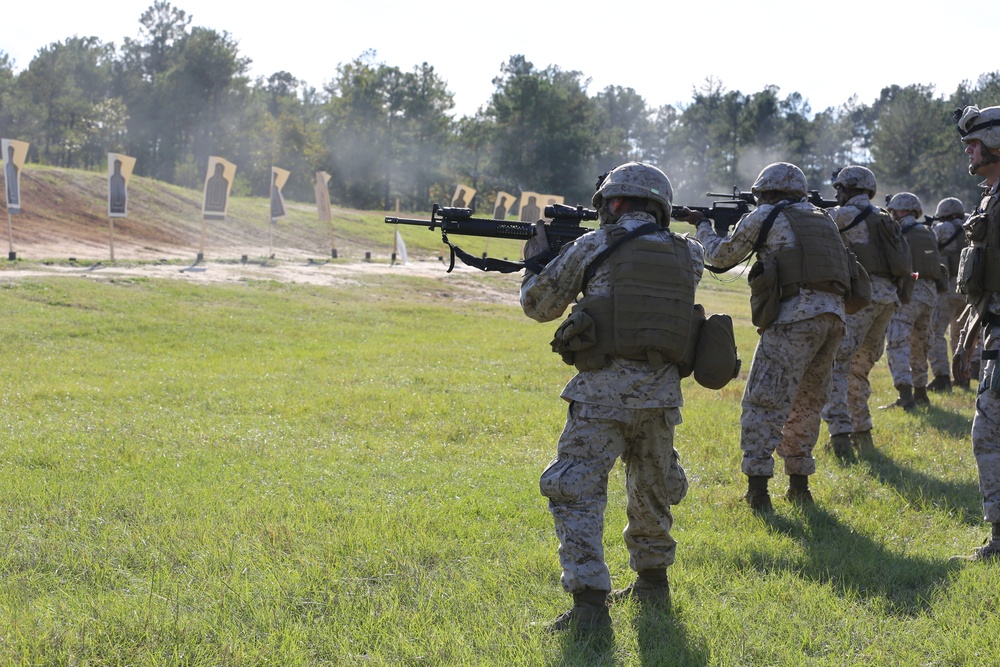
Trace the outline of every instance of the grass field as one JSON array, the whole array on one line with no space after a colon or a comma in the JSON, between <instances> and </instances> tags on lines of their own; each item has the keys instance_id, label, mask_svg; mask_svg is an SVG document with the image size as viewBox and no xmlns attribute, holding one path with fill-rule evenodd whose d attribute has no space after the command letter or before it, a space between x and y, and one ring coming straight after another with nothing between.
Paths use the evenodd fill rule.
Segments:
<instances>
[{"instance_id":1,"label":"grass field","mask_svg":"<svg viewBox=\"0 0 1000 667\"><path fill-rule=\"evenodd\" d=\"M722 284L707 277L699 298L710 311L734 314L744 366L743 376L719 393L685 382L686 404L677 442L692 488L675 512L678 558L670 573L675 602L669 616L628 604L613 609L616 642L602 650L541 632L537 626L567 609L569 598L560 589L555 536L536 478L553 453L566 408L557 395L572 371L547 349L554 326L531 323L514 304L483 303L439 280L376 274L347 289L261 281L229 286L140 279L101 281L73 277L7 281L0 277L0 305L7 321L0 387L0 499L0 665L1000 665L999 567L947 561L985 538L969 434L974 395L958 391L913 414L877 413L875 455L853 466L840 465L820 446L813 485L817 503L804 511L777 498L774 518L758 519L740 502L746 480L739 472L739 400L756 336L748 322L745 283ZM607 556L616 585L631 581L620 533L624 525L622 472L612 477L606 537ZM894 399L884 360L876 368L874 405ZM517 291L517 277L481 276L483 286Z\"/></svg>"}]
</instances>

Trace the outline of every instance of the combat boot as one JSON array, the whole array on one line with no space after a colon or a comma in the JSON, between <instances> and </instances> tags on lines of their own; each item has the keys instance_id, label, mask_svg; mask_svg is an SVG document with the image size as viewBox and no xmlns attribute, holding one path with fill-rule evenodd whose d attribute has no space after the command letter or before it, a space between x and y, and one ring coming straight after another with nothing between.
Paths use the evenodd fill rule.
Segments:
<instances>
[{"instance_id":1,"label":"combat boot","mask_svg":"<svg viewBox=\"0 0 1000 667\"><path fill-rule=\"evenodd\" d=\"M915 387L913 390L913 400L916 405L929 406L930 403L926 387Z\"/></svg>"},{"instance_id":2,"label":"combat boot","mask_svg":"<svg viewBox=\"0 0 1000 667\"><path fill-rule=\"evenodd\" d=\"M612 623L607 604L608 591L589 589L573 595L574 603L572 608L558 617L546 626L546 631L553 634L566 631L570 631L579 637L584 637L588 635L607 635L612 633Z\"/></svg>"},{"instance_id":3,"label":"combat boot","mask_svg":"<svg viewBox=\"0 0 1000 667\"><path fill-rule=\"evenodd\" d=\"M950 393L952 388L950 376L944 375L940 376L936 376L927 386L925 390L936 393Z\"/></svg>"},{"instance_id":4,"label":"combat boot","mask_svg":"<svg viewBox=\"0 0 1000 667\"><path fill-rule=\"evenodd\" d=\"M899 396L895 402L881 407L880 409L889 409L897 407L902 407L904 411L909 412L915 410L916 404L913 397L911 385L904 384L896 385Z\"/></svg>"},{"instance_id":5,"label":"combat boot","mask_svg":"<svg viewBox=\"0 0 1000 667\"><path fill-rule=\"evenodd\" d=\"M814 501L809 488L807 475L793 474L789 476L789 487L785 495L786 500L795 504L804 505L813 503Z\"/></svg>"},{"instance_id":6,"label":"combat boot","mask_svg":"<svg viewBox=\"0 0 1000 667\"><path fill-rule=\"evenodd\" d=\"M773 512L773 508L767 487L769 477L763 476L756 476L752 475L748 477L748 490L744 497L751 509L756 513L763 514Z\"/></svg>"},{"instance_id":7,"label":"combat boot","mask_svg":"<svg viewBox=\"0 0 1000 667\"><path fill-rule=\"evenodd\" d=\"M850 434L846 433L832 435L830 439L830 446L834 454L840 461L847 462L853 461L856 459L851 440Z\"/></svg>"},{"instance_id":8,"label":"combat boot","mask_svg":"<svg viewBox=\"0 0 1000 667\"><path fill-rule=\"evenodd\" d=\"M654 603L666 606L670 604L670 595L669 582L667 577L666 568L640 570L635 581L626 588L612 591L608 597L610 603L621 602L625 600L634 600L640 603Z\"/></svg>"},{"instance_id":9,"label":"combat boot","mask_svg":"<svg viewBox=\"0 0 1000 667\"><path fill-rule=\"evenodd\" d=\"M874 444L871 432L870 430L853 433L853 442L859 454L863 456L874 452Z\"/></svg>"}]
</instances>

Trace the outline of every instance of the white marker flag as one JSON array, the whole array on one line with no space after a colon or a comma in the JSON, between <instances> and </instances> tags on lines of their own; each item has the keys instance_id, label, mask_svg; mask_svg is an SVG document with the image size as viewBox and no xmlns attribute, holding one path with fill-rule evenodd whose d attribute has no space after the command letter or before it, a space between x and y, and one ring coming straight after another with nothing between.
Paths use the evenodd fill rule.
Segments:
<instances>
[{"instance_id":1,"label":"white marker flag","mask_svg":"<svg viewBox=\"0 0 1000 667\"><path fill-rule=\"evenodd\" d=\"M395 236L393 254L397 256L400 262L404 265L408 264L408 260L406 247L398 228L395 231Z\"/></svg>"}]
</instances>

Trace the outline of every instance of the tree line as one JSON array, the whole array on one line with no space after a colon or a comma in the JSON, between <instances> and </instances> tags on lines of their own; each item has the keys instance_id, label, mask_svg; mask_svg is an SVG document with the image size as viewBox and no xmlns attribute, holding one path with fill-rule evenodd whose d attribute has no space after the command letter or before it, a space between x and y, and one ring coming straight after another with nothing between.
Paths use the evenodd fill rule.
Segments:
<instances>
[{"instance_id":1,"label":"tree line","mask_svg":"<svg viewBox=\"0 0 1000 667\"><path fill-rule=\"evenodd\" d=\"M658 164L673 181L677 202L702 205L705 192L748 188L764 164L785 160L800 165L814 189L829 189L831 171L848 164L863 164L875 171L882 194L903 190L915 192L929 210L944 196L959 196L971 209L978 198L975 180L969 177L951 116L956 107L1000 105L1000 71L987 73L947 94L938 94L932 85L886 86L870 105L855 98L816 113L798 91L782 96L777 86L749 94L727 90L720 80L707 79L686 104L651 107L632 88L611 86L591 96L585 73L535 65L520 55L511 56L492 81L495 90L473 116L456 117L448 84L426 62L407 71L380 61L372 50L336 67L320 90L283 71L250 80L248 59L228 32L193 25L190 15L165 0L157 0L140 16L138 35L117 45L78 35L40 48L26 68L16 74L9 56L0 51L0 136L30 141L29 161L62 167L104 169L107 152L121 152L137 158L135 173L180 185L200 188L210 154L222 156L239 166L233 194L267 196L272 164L293 172L283 192L287 198L311 201L315 171L329 172L332 202L357 209L390 209L398 197L404 210L428 211L432 201L447 201L457 182L478 189L477 207L488 210L493 192L528 190L564 194L568 203L588 203L598 174L631 159Z\"/></svg>"}]
</instances>

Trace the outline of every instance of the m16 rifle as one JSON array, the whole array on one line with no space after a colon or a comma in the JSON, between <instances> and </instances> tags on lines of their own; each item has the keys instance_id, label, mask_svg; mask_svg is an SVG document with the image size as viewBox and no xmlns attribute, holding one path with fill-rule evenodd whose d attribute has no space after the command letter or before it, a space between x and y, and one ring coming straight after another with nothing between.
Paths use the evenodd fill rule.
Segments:
<instances>
[{"instance_id":1,"label":"m16 rifle","mask_svg":"<svg viewBox=\"0 0 1000 667\"><path fill-rule=\"evenodd\" d=\"M838 206L838 202L835 200L831 200L823 199L818 190L810 190L808 193L808 202L817 207L826 209ZM834 172L835 176L839 171L839 170Z\"/></svg>"},{"instance_id":2,"label":"m16 rifle","mask_svg":"<svg viewBox=\"0 0 1000 667\"><path fill-rule=\"evenodd\" d=\"M470 255L449 240L448 234L518 240L527 240L535 236L535 223L473 217L471 208L442 207L434 203L430 220L401 218L389 216L385 217L385 223L425 226L432 230L439 228L442 234L442 241L452 250L448 272L453 271L456 255L466 264L485 271L494 271L506 273L518 271L525 267L525 262L513 262L485 257L481 258ZM544 207L544 216L551 221L544 224L550 251L536 258L527 258L542 266L556 256L562 247L594 229L580 223L599 219L596 211L585 207L555 204Z\"/></svg>"},{"instance_id":3,"label":"m16 rifle","mask_svg":"<svg viewBox=\"0 0 1000 667\"><path fill-rule=\"evenodd\" d=\"M705 217L711 219L715 232L720 236L727 236L730 229L745 215L750 211L750 207L756 205L756 200L753 194L742 192L734 185L732 194L706 192L707 197L720 197L725 199L713 201L711 207L704 207L677 205L672 208L672 218L683 221L688 217L687 211L698 211Z\"/></svg>"}]
</instances>

